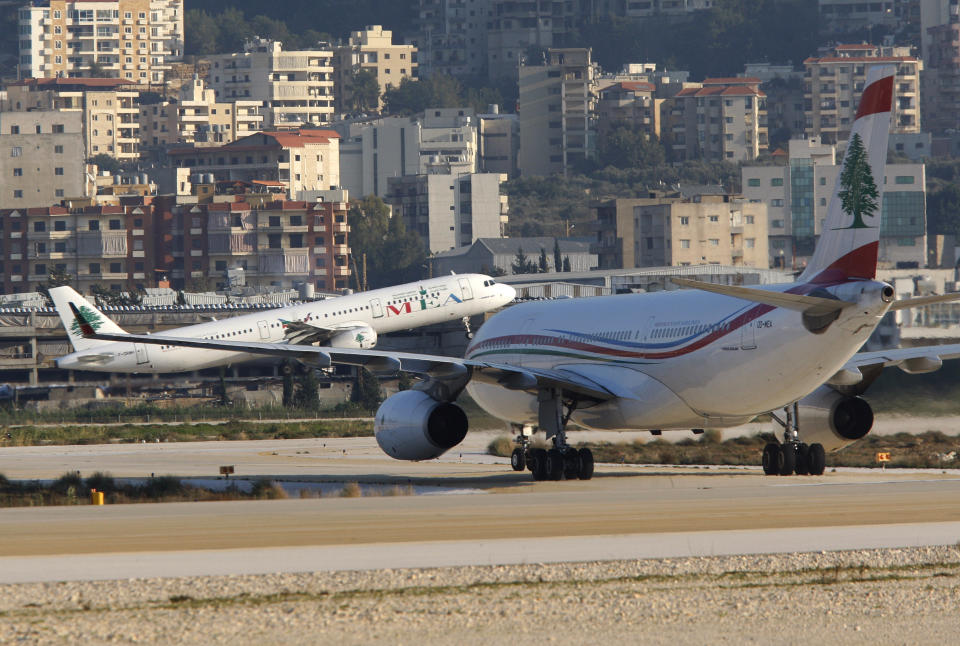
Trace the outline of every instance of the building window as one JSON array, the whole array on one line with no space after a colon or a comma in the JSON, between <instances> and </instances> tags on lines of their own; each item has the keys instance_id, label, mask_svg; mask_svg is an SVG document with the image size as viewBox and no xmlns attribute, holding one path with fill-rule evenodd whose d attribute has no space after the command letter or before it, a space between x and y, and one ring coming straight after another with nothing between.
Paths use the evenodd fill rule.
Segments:
<instances>
[{"instance_id":1,"label":"building window","mask_svg":"<svg viewBox=\"0 0 960 646\"><path fill-rule=\"evenodd\" d=\"M90 263L88 268L90 274L99 274L100 272L100 264L98 263Z\"/></svg>"},{"instance_id":2,"label":"building window","mask_svg":"<svg viewBox=\"0 0 960 646\"><path fill-rule=\"evenodd\" d=\"M11 147L11 157L18 157L22 156L22 148L18 146L13 146L15 147Z\"/></svg>"},{"instance_id":3,"label":"building window","mask_svg":"<svg viewBox=\"0 0 960 646\"><path fill-rule=\"evenodd\" d=\"M66 225L66 221L62 220L55 220L54 223L54 231L66 231L67 229Z\"/></svg>"},{"instance_id":4,"label":"building window","mask_svg":"<svg viewBox=\"0 0 960 646\"><path fill-rule=\"evenodd\" d=\"M55 253L66 253L67 249L66 248L66 242L54 242L54 249Z\"/></svg>"},{"instance_id":5,"label":"building window","mask_svg":"<svg viewBox=\"0 0 960 646\"><path fill-rule=\"evenodd\" d=\"M122 228L121 220L117 219L111 219L109 222L109 230L121 230Z\"/></svg>"},{"instance_id":6,"label":"building window","mask_svg":"<svg viewBox=\"0 0 960 646\"><path fill-rule=\"evenodd\" d=\"M10 128L10 134L12 135L16 135L20 134L20 127L17 125L12 125Z\"/></svg>"},{"instance_id":7,"label":"building window","mask_svg":"<svg viewBox=\"0 0 960 646\"><path fill-rule=\"evenodd\" d=\"M46 275L47 273L47 268L45 264L37 264L35 267L35 275Z\"/></svg>"},{"instance_id":8,"label":"building window","mask_svg":"<svg viewBox=\"0 0 960 646\"><path fill-rule=\"evenodd\" d=\"M55 175L58 176L62 176L64 175L64 171L63 167L55 167Z\"/></svg>"},{"instance_id":9,"label":"building window","mask_svg":"<svg viewBox=\"0 0 960 646\"><path fill-rule=\"evenodd\" d=\"M896 176L895 181L896 184L914 184L915 180L914 176Z\"/></svg>"},{"instance_id":10,"label":"building window","mask_svg":"<svg viewBox=\"0 0 960 646\"><path fill-rule=\"evenodd\" d=\"M746 249L747 248L755 248L755 239L753 238L746 238L744 241Z\"/></svg>"},{"instance_id":11,"label":"building window","mask_svg":"<svg viewBox=\"0 0 960 646\"><path fill-rule=\"evenodd\" d=\"M280 216L269 216L268 221L268 227L281 227L281 220Z\"/></svg>"},{"instance_id":12,"label":"building window","mask_svg":"<svg viewBox=\"0 0 960 646\"><path fill-rule=\"evenodd\" d=\"M771 206L774 207L783 207L784 205L784 201L785 200L777 198L779 199L772 199L771 202Z\"/></svg>"},{"instance_id":13,"label":"building window","mask_svg":"<svg viewBox=\"0 0 960 646\"><path fill-rule=\"evenodd\" d=\"M775 219L771 221L771 227L774 228L782 229L784 226L784 220L780 219Z\"/></svg>"},{"instance_id":14,"label":"building window","mask_svg":"<svg viewBox=\"0 0 960 646\"><path fill-rule=\"evenodd\" d=\"M279 234L268 234L268 248L274 249L278 249L282 248L282 236Z\"/></svg>"},{"instance_id":15,"label":"building window","mask_svg":"<svg viewBox=\"0 0 960 646\"><path fill-rule=\"evenodd\" d=\"M680 242L680 248L685 249L689 249L690 247L690 240L688 239L681 239Z\"/></svg>"},{"instance_id":16,"label":"building window","mask_svg":"<svg viewBox=\"0 0 960 646\"><path fill-rule=\"evenodd\" d=\"M754 216L752 215L746 215L745 217L744 215L745 224L754 224Z\"/></svg>"},{"instance_id":17,"label":"building window","mask_svg":"<svg viewBox=\"0 0 960 646\"><path fill-rule=\"evenodd\" d=\"M22 168L14 168L13 171L13 176L15 177L19 177L23 175L23 173Z\"/></svg>"},{"instance_id":18,"label":"building window","mask_svg":"<svg viewBox=\"0 0 960 646\"><path fill-rule=\"evenodd\" d=\"M61 145L55 145L54 148L54 153L57 154L63 154L65 148Z\"/></svg>"},{"instance_id":19,"label":"building window","mask_svg":"<svg viewBox=\"0 0 960 646\"><path fill-rule=\"evenodd\" d=\"M89 230L92 231L97 231L100 229L99 224L100 224L98 220L89 220L88 225Z\"/></svg>"},{"instance_id":20,"label":"building window","mask_svg":"<svg viewBox=\"0 0 960 646\"><path fill-rule=\"evenodd\" d=\"M708 215L709 222L714 223L718 223L719 221L719 216L717 215L710 215L709 217Z\"/></svg>"},{"instance_id":21,"label":"building window","mask_svg":"<svg viewBox=\"0 0 960 646\"><path fill-rule=\"evenodd\" d=\"M682 216L679 218L680 224L681 226L685 226L689 225L689 217L687 216Z\"/></svg>"},{"instance_id":22,"label":"building window","mask_svg":"<svg viewBox=\"0 0 960 646\"><path fill-rule=\"evenodd\" d=\"M748 181L748 186L753 187L758 187L762 184L759 178L749 178Z\"/></svg>"},{"instance_id":23,"label":"building window","mask_svg":"<svg viewBox=\"0 0 960 646\"><path fill-rule=\"evenodd\" d=\"M709 239L709 241L708 241L710 246L719 246L719 239Z\"/></svg>"},{"instance_id":24,"label":"building window","mask_svg":"<svg viewBox=\"0 0 960 646\"><path fill-rule=\"evenodd\" d=\"M770 185L774 187L783 186L784 183L783 178L772 178L770 184Z\"/></svg>"},{"instance_id":25,"label":"building window","mask_svg":"<svg viewBox=\"0 0 960 646\"><path fill-rule=\"evenodd\" d=\"M23 191L18 189L17 189L13 191L13 195L14 199L21 199L23 196Z\"/></svg>"},{"instance_id":26,"label":"building window","mask_svg":"<svg viewBox=\"0 0 960 646\"><path fill-rule=\"evenodd\" d=\"M114 274L122 272L122 266L120 262L113 262L109 264L110 269L110 273L114 273Z\"/></svg>"}]
</instances>

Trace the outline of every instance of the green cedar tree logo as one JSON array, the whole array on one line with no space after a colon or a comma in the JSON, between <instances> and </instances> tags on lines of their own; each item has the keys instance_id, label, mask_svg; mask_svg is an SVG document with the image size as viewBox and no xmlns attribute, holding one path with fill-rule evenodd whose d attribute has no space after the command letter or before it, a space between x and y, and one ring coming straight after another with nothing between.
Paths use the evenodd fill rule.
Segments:
<instances>
[{"instance_id":1,"label":"green cedar tree logo","mask_svg":"<svg viewBox=\"0 0 960 646\"><path fill-rule=\"evenodd\" d=\"M79 312L83 317L96 332L103 324L103 321L100 315L88 307L86 306L79 306ZM75 334L82 336L82 332L78 321L75 317L69 329Z\"/></svg>"},{"instance_id":2,"label":"green cedar tree logo","mask_svg":"<svg viewBox=\"0 0 960 646\"><path fill-rule=\"evenodd\" d=\"M841 183L841 191L837 194L840 197L843 211L854 218L851 225L847 227L838 227L838 229L851 229L874 228L864 222L863 216L874 217L878 207L877 199L879 195L871 170L865 149L859 134L854 134L850 142L840 179Z\"/></svg>"}]
</instances>

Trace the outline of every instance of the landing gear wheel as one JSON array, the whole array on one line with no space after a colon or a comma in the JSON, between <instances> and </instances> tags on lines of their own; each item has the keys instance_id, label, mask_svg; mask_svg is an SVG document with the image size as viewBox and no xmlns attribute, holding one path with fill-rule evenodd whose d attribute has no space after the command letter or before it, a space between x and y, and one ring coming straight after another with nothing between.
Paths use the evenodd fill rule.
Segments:
<instances>
[{"instance_id":1,"label":"landing gear wheel","mask_svg":"<svg viewBox=\"0 0 960 646\"><path fill-rule=\"evenodd\" d=\"M563 454L556 448L547 450L545 475L547 480L562 480L564 472L564 461Z\"/></svg>"},{"instance_id":2,"label":"landing gear wheel","mask_svg":"<svg viewBox=\"0 0 960 646\"><path fill-rule=\"evenodd\" d=\"M778 475L779 471L778 460L779 462L780 445L775 443L769 443L764 446L762 461L762 465L765 475Z\"/></svg>"},{"instance_id":3,"label":"landing gear wheel","mask_svg":"<svg viewBox=\"0 0 960 646\"><path fill-rule=\"evenodd\" d=\"M511 457L511 466L514 471L523 471L526 467L526 459L524 449L518 447L513 450Z\"/></svg>"},{"instance_id":4,"label":"landing gear wheel","mask_svg":"<svg viewBox=\"0 0 960 646\"><path fill-rule=\"evenodd\" d=\"M533 449L530 453L530 459L528 465L535 481L538 481L546 479L546 472L547 452L543 449Z\"/></svg>"},{"instance_id":5,"label":"landing gear wheel","mask_svg":"<svg viewBox=\"0 0 960 646\"><path fill-rule=\"evenodd\" d=\"M810 463L809 461L810 449L808 445L802 443L797 446L797 452L795 469L796 475L808 475L810 472Z\"/></svg>"},{"instance_id":6,"label":"landing gear wheel","mask_svg":"<svg viewBox=\"0 0 960 646\"><path fill-rule=\"evenodd\" d=\"M789 442L780 446L778 465L778 471L781 476L788 476L793 474L796 468L797 456L797 446L793 443Z\"/></svg>"},{"instance_id":7,"label":"landing gear wheel","mask_svg":"<svg viewBox=\"0 0 960 646\"><path fill-rule=\"evenodd\" d=\"M573 480L579 478L580 466L580 462L578 450L569 447L563 454L564 462L564 477L568 480Z\"/></svg>"},{"instance_id":8,"label":"landing gear wheel","mask_svg":"<svg viewBox=\"0 0 960 646\"><path fill-rule=\"evenodd\" d=\"M591 480L594 470L594 461L592 453L588 448L582 448L576 453L579 460L579 470L578 477L582 480Z\"/></svg>"},{"instance_id":9,"label":"landing gear wheel","mask_svg":"<svg viewBox=\"0 0 960 646\"><path fill-rule=\"evenodd\" d=\"M808 456L809 475L823 475L825 468L825 451L822 445L823 444L816 443L809 445Z\"/></svg>"}]
</instances>

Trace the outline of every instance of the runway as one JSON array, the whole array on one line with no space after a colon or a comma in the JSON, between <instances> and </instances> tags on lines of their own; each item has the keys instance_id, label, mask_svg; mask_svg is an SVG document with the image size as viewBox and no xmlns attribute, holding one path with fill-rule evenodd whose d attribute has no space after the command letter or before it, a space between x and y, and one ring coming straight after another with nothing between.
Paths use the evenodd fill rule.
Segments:
<instances>
[{"instance_id":1,"label":"runway","mask_svg":"<svg viewBox=\"0 0 960 646\"><path fill-rule=\"evenodd\" d=\"M441 462L403 463L380 456L371 437L358 439L17 448L0 449L0 472L17 479L54 477L69 469L110 471L114 476L144 476L152 472L191 476L215 474L220 464L235 464L238 474L317 480L412 482L483 490L483 494L199 503L183 503L7 509L0 511L0 583L9 582L213 574L590 560L954 544L960 537L960 471L911 473L842 471L818 477L764 477L758 469L632 467L600 464L593 481L535 482L469 445Z\"/></svg>"}]
</instances>

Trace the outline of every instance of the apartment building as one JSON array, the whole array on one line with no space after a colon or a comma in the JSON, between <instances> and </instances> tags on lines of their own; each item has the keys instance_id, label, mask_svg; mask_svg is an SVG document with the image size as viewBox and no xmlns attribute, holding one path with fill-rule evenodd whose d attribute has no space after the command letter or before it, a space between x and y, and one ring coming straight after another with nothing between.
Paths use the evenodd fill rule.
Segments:
<instances>
[{"instance_id":1,"label":"apartment building","mask_svg":"<svg viewBox=\"0 0 960 646\"><path fill-rule=\"evenodd\" d=\"M140 84L162 84L171 61L182 60L184 39L183 0L50 0L32 3L19 9L19 78L39 77L84 77L104 74Z\"/></svg>"},{"instance_id":2,"label":"apartment building","mask_svg":"<svg viewBox=\"0 0 960 646\"><path fill-rule=\"evenodd\" d=\"M915 133L921 131L920 94L920 76L924 62L911 55L908 47L885 47L863 44L859 45L837 45L826 51L824 56L805 59L804 97L807 119L805 130L807 137L817 137L825 143L832 144L847 140L864 85L867 67L871 64L892 64L897 66L894 109L892 114L891 133Z\"/></svg>"},{"instance_id":3,"label":"apartment building","mask_svg":"<svg viewBox=\"0 0 960 646\"><path fill-rule=\"evenodd\" d=\"M174 169L190 169L188 173L212 174L216 181L258 182L262 185L268 184L276 187L291 200L298 198L303 191L320 191L340 186L339 136L335 131L316 129L264 132L251 135L221 146L203 146L175 147L165 152L170 164Z\"/></svg>"},{"instance_id":4,"label":"apartment building","mask_svg":"<svg viewBox=\"0 0 960 646\"><path fill-rule=\"evenodd\" d=\"M478 129L479 161L479 172L504 174L512 178L518 175L518 161L520 142L519 120L517 114L501 114L497 105L491 105L490 112L477 116Z\"/></svg>"},{"instance_id":5,"label":"apartment building","mask_svg":"<svg viewBox=\"0 0 960 646\"><path fill-rule=\"evenodd\" d=\"M264 127L272 129L297 128L303 125L324 125L332 121L335 109L334 100L334 83L333 50L329 46L313 50L284 51L280 41L257 40L246 45L242 53L221 54L210 56L209 82L219 102L230 102L239 100L260 101L264 104Z\"/></svg>"},{"instance_id":6,"label":"apartment building","mask_svg":"<svg viewBox=\"0 0 960 646\"><path fill-rule=\"evenodd\" d=\"M659 15L682 15L711 8L715 0L631 0L627 2L612 2L606 0L590 4L592 18L603 18L610 14L630 18L641 18Z\"/></svg>"},{"instance_id":7,"label":"apartment building","mask_svg":"<svg viewBox=\"0 0 960 646\"><path fill-rule=\"evenodd\" d=\"M823 33L827 35L838 34L862 29L879 27L888 29L892 31L901 27L903 23L904 9L907 4L906 0L883 0L879 2L875 0L818 0L818 4Z\"/></svg>"},{"instance_id":8,"label":"apartment building","mask_svg":"<svg viewBox=\"0 0 960 646\"><path fill-rule=\"evenodd\" d=\"M65 272L74 278L73 285L86 292L94 285L117 290L132 290L139 286L154 286L156 281L153 272L155 266L154 245L156 238L151 198L136 197L111 205L72 208L53 206L0 211L0 222L5 223L0 235L3 253L0 286L5 293L35 291L38 285L48 280L51 271Z\"/></svg>"},{"instance_id":9,"label":"apartment building","mask_svg":"<svg viewBox=\"0 0 960 646\"><path fill-rule=\"evenodd\" d=\"M812 140L791 140L789 144L789 164L781 166L743 166L742 171L743 196L752 202L767 204L769 217L769 253L772 267L798 269L803 267L811 255L822 228L840 169L834 145ZM926 246L925 205L925 168L923 164L887 164L884 181L884 194L882 206L879 261L884 268L924 267Z\"/></svg>"},{"instance_id":10,"label":"apartment building","mask_svg":"<svg viewBox=\"0 0 960 646\"><path fill-rule=\"evenodd\" d=\"M665 99L655 98L656 87L653 83L642 81L619 81L600 90L596 108L598 131L600 135L616 124L626 124L634 130L659 139L661 134L660 109Z\"/></svg>"},{"instance_id":11,"label":"apartment building","mask_svg":"<svg viewBox=\"0 0 960 646\"><path fill-rule=\"evenodd\" d=\"M340 175L342 186L355 196L377 195L383 198L388 192L388 178L429 173L471 174L478 171L477 119L473 110L468 108L432 108L415 117L391 117L371 120L335 123L334 128L340 135Z\"/></svg>"},{"instance_id":12,"label":"apartment building","mask_svg":"<svg viewBox=\"0 0 960 646\"><path fill-rule=\"evenodd\" d=\"M407 44L392 44L392 31L383 29L381 25L373 25L352 33L347 43L334 48L334 93L336 100L336 112L341 113L348 112L352 103L351 75L363 70L370 71L377 77L381 98L378 107L383 108L382 95L389 87L398 87L404 78L416 79L418 75L417 50L415 46Z\"/></svg>"},{"instance_id":13,"label":"apartment building","mask_svg":"<svg viewBox=\"0 0 960 646\"><path fill-rule=\"evenodd\" d=\"M599 66L592 59L590 49L548 49L548 59L544 65L522 65L519 69L519 105L520 135L519 168L521 174L531 176L544 176L557 173L566 174L580 162L595 157L595 124L594 115L596 82Z\"/></svg>"},{"instance_id":14,"label":"apartment building","mask_svg":"<svg viewBox=\"0 0 960 646\"><path fill-rule=\"evenodd\" d=\"M418 50L419 75L425 78L438 73L457 77L482 75L485 71L487 60L487 23L490 7L490 0L418 0L417 33L414 42Z\"/></svg>"},{"instance_id":15,"label":"apartment building","mask_svg":"<svg viewBox=\"0 0 960 646\"><path fill-rule=\"evenodd\" d=\"M954 13L952 17L958 21L932 27L927 31L928 41L922 74L922 118L926 130L937 133L960 129L960 16ZM951 6L956 13L960 8L960 4Z\"/></svg>"},{"instance_id":16,"label":"apartment building","mask_svg":"<svg viewBox=\"0 0 960 646\"><path fill-rule=\"evenodd\" d=\"M765 93L760 88L760 78L707 78L698 86L683 88L669 101L666 108L670 124L668 140L677 159L705 159L737 162L755 159L768 148L768 135Z\"/></svg>"},{"instance_id":17,"label":"apartment building","mask_svg":"<svg viewBox=\"0 0 960 646\"><path fill-rule=\"evenodd\" d=\"M80 113L41 110L29 112L0 112L0 186L0 209L20 209L49 206L69 197L81 197L89 194L91 190L86 173L87 167L85 160L81 117Z\"/></svg>"},{"instance_id":18,"label":"apartment building","mask_svg":"<svg viewBox=\"0 0 960 646\"><path fill-rule=\"evenodd\" d=\"M518 2L514 0L491 0L487 28L487 58L488 76L491 81L516 78L519 66L523 64L537 65L544 64L544 60L525 60L531 48L544 49L565 47L571 45L571 40L580 24L578 16L581 7L576 4L559 0L535 2Z\"/></svg>"},{"instance_id":19,"label":"apartment building","mask_svg":"<svg viewBox=\"0 0 960 646\"><path fill-rule=\"evenodd\" d=\"M183 85L176 100L140 106L139 116L141 147L162 146L181 143L201 145L222 145L261 131L263 122L262 101L241 100L230 102L217 102L214 89L206 87L202 79L195 77L191 82Z\"/></svg>"},{"instance_id":20,"label":"apartment building","mask_svg":"<svg viewBox=\"0 0 960 646\"><path fill-rule=\"evenodd\" d=\"M501 194L500 185L507 180L506 175L488 173L452 174L447 173L394 177L389 178L385 201L394 206L394 216L403 217L407 229L417 231L426 243L430 254L469 245L479 238L502 237L508 220L508 197Z\"/></svg>"},{"instance_id":21,"label":"apartment building","mask_svg":"<svg viewBox=\"0 0 960 646\"><path fill-rule=\"evenodd\" d=\"M712 264L758 267L768 267L766 209L764 204L751 202L734 195L697 195L689 199L674 195L655 195L647 198L610 200L590 206L596 215L595 228L598 240L590 249L598 254L599 269Z\"/></svg>"},{"instance_id":22,"label":"apartment building","mask_svg":"<svg viewBox=\"0 0 960 646\"><path fill-rule=\"evenodd\" d=\"M170 232L170 240L161 251L160 261L170 268L169 275L175 284L192 285L222 282L228 269L243 268L247 284L256 287L270 286L288 288L308 283L321 290L343 289L349 286L349 231L346 202L313 202L281 200L261 195L220 196L209 203L191 204L187 202L176 205L164 221Z\"/></svg>"},{"instance_id":23,"label":"apartment building","mask_svg":"<svg viewBox=\"0 0 960 646\"><path fill-rule=\"evenodd\" d=\"M7 87L6 109L14 111L29 110L54 110L66 113L76 112L81 115L86 158L103 154L122 160L139 160L139 92L130 81L119 79L89 78L32 78L10 83Z\"/></svg>"}]
</instances>

